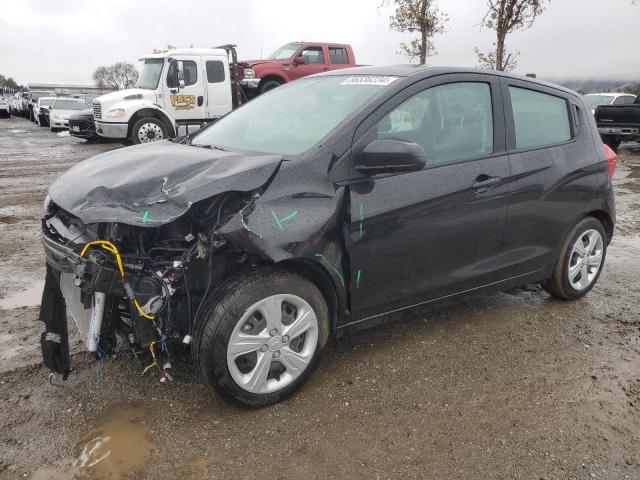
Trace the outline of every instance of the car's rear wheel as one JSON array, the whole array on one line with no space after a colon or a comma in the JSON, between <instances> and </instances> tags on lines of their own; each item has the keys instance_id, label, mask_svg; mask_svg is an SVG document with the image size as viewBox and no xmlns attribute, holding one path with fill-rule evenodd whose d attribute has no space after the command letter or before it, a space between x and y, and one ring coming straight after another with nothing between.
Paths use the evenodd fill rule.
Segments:
<instances>
[{"instance_id":1,"label":"car's rear wheel","mask_svg":"<svg viewBox=\"0 0 640 480\"><path fill-rule=\"evenodd\" d=\"M168 130L163 121L155 117L142 117L133 124L130 135L130 141L134 144L149 143L163 140L168 138Z\"/></svg>"},{"instance_id":2,"label":"car's rear wheel","mask_svg":"<svg viewBox=\"0 0 640 480\"><path fill-rule=\"evenodd\" d=\"M606 233L601 222L593 217L587 217L579 222L569 235L563 246L559 259L556 265L552 276L545 284L545 288L552 296L565 300L574 300L583 296L591 290L598 280L605 262L607 246L607 238Z\"/></svg>"},{"instance_id":3,"label":"car's rear wheel","mask_svg":"<svg viewBox=\"0 0 640 480\"><path fill-rule=\"evenodd\" d=\"M212 298L196 333L196 354L201 374L208 386L228 402L238 406L255 408L278 402L289 396L304 383L316 365L328 337L329 326L328 311L323 295L315 285L296 274L273 269L265 268L233 280L224 285Z\"/></svg>"}]
</instances>

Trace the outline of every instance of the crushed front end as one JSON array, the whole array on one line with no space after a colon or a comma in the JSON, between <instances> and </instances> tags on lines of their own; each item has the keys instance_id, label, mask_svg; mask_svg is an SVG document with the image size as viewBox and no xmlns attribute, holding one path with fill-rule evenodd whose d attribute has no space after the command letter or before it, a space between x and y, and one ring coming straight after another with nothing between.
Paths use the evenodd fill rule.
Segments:
<instances>
[{"instance_id":1,"label":"crushed front end","mask_svg":"<svg viewBox=\"0 0 640 480\"><path fill-rule=\"evenodd\" d=\"M145 371L157 368L163 380L171 377L171 363L175 356L190 355L196 319L209 289L230 269L242 264L247 255L229 248L215 233L218 227L252 199L252 193L228 192L194 204L188 213L169 223L155 226L153 218L142 217L139 225L116 223L99 223L87 224L50 201L45 204L46 213L42 221L42 237L47 265L47 272L40 316L46 327L41 339L44 363L51 370L66 377L70 370L66 311L72 317L87 349L100 359L112 352L118 339L140 359Z\"/></svg>"}]
</instances>

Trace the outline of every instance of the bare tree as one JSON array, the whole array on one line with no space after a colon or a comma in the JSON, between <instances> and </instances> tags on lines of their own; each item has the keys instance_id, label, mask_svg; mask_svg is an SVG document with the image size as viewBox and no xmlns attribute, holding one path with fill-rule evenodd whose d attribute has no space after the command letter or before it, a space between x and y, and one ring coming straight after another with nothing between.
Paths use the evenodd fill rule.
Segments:
<instances>
[{"instance_id":1,"label":"bare tree","mask_svg":"<svg viewBox=\"0 0 640 480\"><path fill-rule=\"evenodd\" d=\"M390 27L394 30L401 32L419 33L419 37L406 44L404 42L400 44L400 52L406 55L411 59L418 59L421 64L425 64L428 57L436 54L432 39L435 34L444 33L449 17L438 9L433 0L395 0L395 11L390 20ZM387 3L383 1L381 7Z\"/></svg>"},{"instance_id":2,"label":"bare tree","mask_svg":"<svg viewBox=\"0 0 640 480\"><path fill-rule=\"evenodd\" d=\"M506 49L506 38L509 33L518 30L524 30L530 28L536 19L544 10L548 0L487 0L488 11L482 21L481 25L496 32L496 40L493 51L484 54L476 47L475 52L482 67L503 71L509 71L515 68L519 52L509 54Z\"/></svg>"},{"instance_id":3,"label":"bare tree","mask_svg":"<svg viewBox=\"0 0 640 480\"><path fill-rule=\"evenodd\" d=\"M110 66L101 66L96 69L93 75L95 85L102 88L125 89L135 86L139 76L138 72L132 64L125 62L118 62Z\"/></svg>"}]
</instances>

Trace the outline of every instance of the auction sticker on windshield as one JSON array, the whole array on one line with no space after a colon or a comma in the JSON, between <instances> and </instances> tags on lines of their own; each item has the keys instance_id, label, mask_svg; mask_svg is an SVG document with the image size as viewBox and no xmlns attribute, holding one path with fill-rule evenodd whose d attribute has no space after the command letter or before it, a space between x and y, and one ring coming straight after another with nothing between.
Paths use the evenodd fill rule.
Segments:
<instances>
[{"instance_id":1,"label":"auction sticker on windshield","mask_svg":"<svg viewBox=\"0 0 640 480\"><path fill-rule=\"evenodd\" d=\"M397 80L398 77L388 76L354 76L347 79L340 83L342 85L373 85L386 86Z\"/></svg>"}]
</instances>

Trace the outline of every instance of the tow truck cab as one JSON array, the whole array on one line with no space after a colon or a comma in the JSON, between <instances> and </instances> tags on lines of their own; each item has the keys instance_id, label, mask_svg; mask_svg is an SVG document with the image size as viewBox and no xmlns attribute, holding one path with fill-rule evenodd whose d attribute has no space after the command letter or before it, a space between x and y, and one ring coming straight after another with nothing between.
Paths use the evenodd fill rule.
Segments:
<instances>
[{"instance_id":1,"label":"tow truck cab","mask_svg":"<svg viewBox=\"0 0 640 480\"><path fill-rule=\"evenodd\" d=\"M238 81L236 53L233 44L209 49L174 49L141 57L142 66L140 75L135 88L113 92L94 99L93 111L97 134L104 137L124 140L133 143L147 143L190 133L210 122L225 115L242 102L241 92Z\"/></svg>"}]
</instances>

